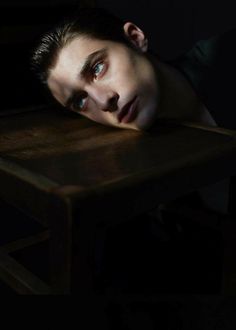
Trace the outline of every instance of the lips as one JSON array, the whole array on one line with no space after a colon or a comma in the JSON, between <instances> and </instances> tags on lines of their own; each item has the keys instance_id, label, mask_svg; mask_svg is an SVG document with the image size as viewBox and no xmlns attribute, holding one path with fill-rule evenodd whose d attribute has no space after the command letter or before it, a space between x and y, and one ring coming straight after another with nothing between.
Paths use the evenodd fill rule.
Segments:
<instances>
[{"instance_id":1,"label":"lips","mask_svg":"<svg viewBox=\"0 0 236 330\"><path fill-rule=\"evenodd\" d=\"M118 118L119 122L128 123L134 120L137 114L137 97L136 95L133 99L124 106L118 115Z\"/></svg>"}]
</instances>

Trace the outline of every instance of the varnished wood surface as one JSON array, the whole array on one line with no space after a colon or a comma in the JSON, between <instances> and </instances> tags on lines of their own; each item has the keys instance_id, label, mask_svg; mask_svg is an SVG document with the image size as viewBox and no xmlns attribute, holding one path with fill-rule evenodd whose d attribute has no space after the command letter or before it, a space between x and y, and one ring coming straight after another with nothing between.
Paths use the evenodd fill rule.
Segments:
<instances>
[{"instance_id":1,"label":"varnished wood surface","mask_svg":"<svg viewBox=\"0 0 236 330\"><path fill-rule=\"evenodd\" d=\"M188 193L208 184L214 183L235 174L236 170L236 141L233 132L216 128L217 131L173 124L169 125L160 125L147 132L120 129L96 124L78 115L72 114L51 107L43 109L6 116L0 118L0 178L1 184L0 197L33 216L43 224L48 225L48 219L47 212L52 194L56 194L62 200L68 198L75 209L76 217L94 218L95 213L99 217L109 217L115 205L117 217L123 218L123 214L131 216L149 209L160 203L164 202Z\"/></svg>"},{"instance_id":2,"label":"varnished wood surface","mask_svg":"<svg viewBox=\"0 0 236 330\"><path fill-rule=\"evenodd\" d=\"M78 116L67 115L57 110L47 109L34 112L20 114L1 118L0 123L0 157L36 174L43 176L59 185L66 186L76 186L80 190L120 181L126 178L154 172L162 174L177 168L182 168L215 156L220 153L229 153L229 149L235 149L235 142L233 137L189 127L173 125L169 127L157 127L149 132L142 132L112 128L99 125Z\"/></svg>"}]
</instances>

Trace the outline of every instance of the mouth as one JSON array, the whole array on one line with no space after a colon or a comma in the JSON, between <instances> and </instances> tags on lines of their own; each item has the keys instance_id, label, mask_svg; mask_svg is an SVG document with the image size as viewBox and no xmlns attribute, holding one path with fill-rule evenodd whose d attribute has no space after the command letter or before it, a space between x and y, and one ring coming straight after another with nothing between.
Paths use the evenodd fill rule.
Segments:
<instances>
[{"instance_id":1,"label":"mouth","mask_svg":"<svg viewBox=\"0 0 236 330\"><path fill-rule=\"evenodd\" d=\"M136 95L133 99L124 106L118 115L118 121L121 123L129 123L133 121L136 117L138 113L137 108L138 110L137 103L137 97Z\"/></svg>"}]
</instances>

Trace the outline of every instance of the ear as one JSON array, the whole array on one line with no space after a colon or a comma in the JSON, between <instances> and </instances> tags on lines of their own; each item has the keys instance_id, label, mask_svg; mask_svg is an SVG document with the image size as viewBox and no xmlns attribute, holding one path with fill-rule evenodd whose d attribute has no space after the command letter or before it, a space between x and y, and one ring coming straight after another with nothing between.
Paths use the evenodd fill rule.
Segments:
<instances>
[{"instance_id":1,"label":"ear","mask_svg":"<svg viewBox=\"0 0 236 330\"><path fill-rule=\"evenodd\" d=\"M136 46L137 48L143 52L147 52L148 46L148 41L143 31L137 26L134 23L130 22L126 22L123 27L124 31L125 34L132 44Z\"/></svg>"}]
</instances>

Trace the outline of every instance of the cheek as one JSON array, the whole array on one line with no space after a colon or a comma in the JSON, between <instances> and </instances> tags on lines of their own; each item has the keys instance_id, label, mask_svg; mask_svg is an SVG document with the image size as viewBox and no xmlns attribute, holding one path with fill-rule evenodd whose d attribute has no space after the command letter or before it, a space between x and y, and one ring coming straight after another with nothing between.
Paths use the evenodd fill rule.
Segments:
<instances>
[{"instance_id":1,"label":"cheek","mask_svg":"<svg viewBox=\"0 0 236 330\"><path fill-rule=\"evenodd\" d=\"M130 63L128 63L130 64L125 66L119 71L114 73L115 81L117 89L118 88L122 95L132 94L131 95L138 93L140 95L148 95L152 94L155 88L155 82L151 74L142 70L141 70Z\"/></svg>"},{"instance_id":2,"label":"cheek","mask_svg":"<svg viewBox=\"0 0 236 330\"><path fill-rule=\"evenodd\" d=\"M128 101L130 97L132 97L134 94L139 93L142 91L142 85L136 74L131 70L127 71L123 71L119 72L119 74L114 75L115 79L114 83L117 92L120 96L123 102Z\"/></svg>"},{"instance_id":3,"label":"cheek","mask_svg":"<svg viewBox=\"0 0 236 330\"><path fill-rule=\"evenodd\" d=\"M121 58L113 62L110 68L109 72L107 76L107 81L110 85L110 86L114 85L119 88L131 87L132 85L136 85L137 72L132 62L128 60L124 60L121 56Z\"/></svg>"}]
</instances>

